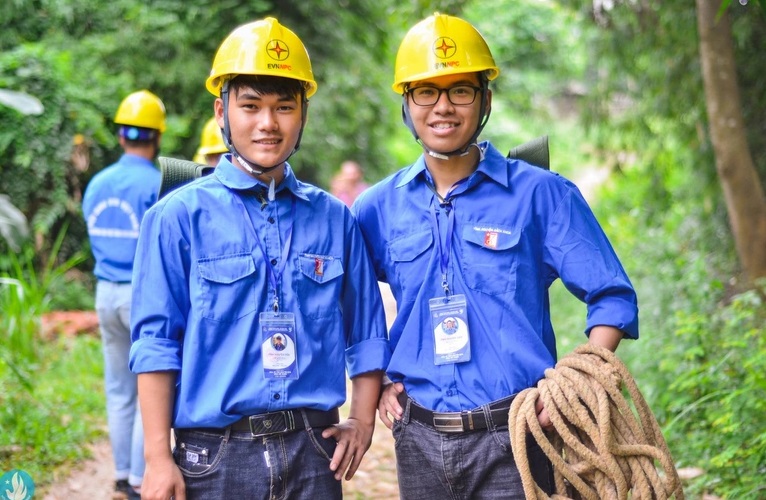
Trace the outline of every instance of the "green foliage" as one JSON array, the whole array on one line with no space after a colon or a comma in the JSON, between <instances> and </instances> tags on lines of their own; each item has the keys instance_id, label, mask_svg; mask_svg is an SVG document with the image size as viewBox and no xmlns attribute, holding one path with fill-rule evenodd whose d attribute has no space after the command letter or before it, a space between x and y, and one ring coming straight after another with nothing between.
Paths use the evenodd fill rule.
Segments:
<instances>
[{"instance_id":1,"label":"green foliage","mask_svg":"<svg viewBox=\"0 0 766 500\"><path fill-rule=\"evenodd\" d=\"M9 269L0 269L0 310L4 311L0 320L0 376L7 372L29 391L33 388L35 381L34 374L38 368L40 336L40 316L49 310L51 288L63 280L65 273L83 260L84 256L80 252L60 263L56 261L66 230L60 232L53 246L50 254L39 270L34 267L35 257L33 247L25 246L19 256L12 252L8 257Z\"/></svg>"},{"instance_id":2,"label":"green foliage","mask_svg":"<svg viewBox=\"0 0 766 500\"><path fill-rule=\"evenodd\" d=\"M14 378L0 370L0 470L5 471L15 468L27 471L39 486L50 483L61 466L70 467L85 458L88 449L82 445L103 435L104 407L103 377L101 343L93 337L82 336L74 338L61 338L41 344L38 349L39 357L34 386L31 390L22 390Z\"/></svg>"},{"instance_id":3,"label":"green foliage","mask_svg":"<svg viewBox=\"0 0 766 500\"><path fill-rule=\"evenodd\" d=\"M707 473L694 482L689 491L713 490L725 494L727 498L762 498L764 494L763 478L766 473L766 428L762 419L766 413L766 308L766 282L757 290L752 290L737 296L708 315L692 311L678 311L671 344L664 349L664 360L660 365L660 376L671 381L663 397L670 418L664 428L678 463L702 467ZM682 353L672 344L683 346Z\"/></svg>"},{"instance_id":4,"label":"green foliage","mask_svg":"<svg viewBox=\"0 0 766 500\"><path fill-rule=\"evenodd\" d=\"M50 254L41 258L30 245L24 246L18 255L14 251L5 256L0 267L0 356L0 470L19 468L26 470L39 482L50 480L54 467L81 458L86 451L76 444L93 439L100 431L96 423L102 420L103 399L100 342L90 338L48 340L40 335L40 317L49 311L55 292L66 288L66 274L85 258L81 252L62 260L60 251L66 232L64 227L52 244Z\"/></svg>"},{"instance_id":5,"label":"green foliage","mask_svg":"<svg viewBox=\"0 0 766 500\"><path fill-rule=\"evenodd\" d=\"M44 235L54 234L70 219L69 242L64 243L63 253L68 256L75 253L86 233L84 223L78 215L79 205L77 198L81 183L70 161L72 138L78 128L88 122L93 133L104 130L88 118L100 114L95 104L84 93L78 96L71 93L72 88L66 84L71 60L65 55L57 54L40 45L32 46L24 45L0 54L0 87L23 88L40 99L46 111L40 116L24 115L8 107L0 107L0 120L4 125L0 132L0 174L5 180L3 190L15 205L24 212L31 224L34 233L45 243ZM96 162L103 151L95 147L90 154ZM0 240L0 252L7 248Z\"/></svg>"}]
</instances>

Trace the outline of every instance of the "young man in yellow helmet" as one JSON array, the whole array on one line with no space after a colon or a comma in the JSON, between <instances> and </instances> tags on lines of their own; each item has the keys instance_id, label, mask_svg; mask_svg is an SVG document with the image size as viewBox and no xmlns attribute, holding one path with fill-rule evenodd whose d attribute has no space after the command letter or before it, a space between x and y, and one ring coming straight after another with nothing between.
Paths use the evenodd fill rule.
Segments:
<instances>
[{"instance_id":1,"label":"young man in yellow helmet","mask_svg":"<svg viewBox=\"0 0 766 500\"><path fill-rule=\"evenodd\" d=\"M222 154L229 152L225 144L222 136L222 132L215 117L211 117L206 123L202 131L199 147L195 154L194 161L201 164L206 164L214 168L218 163Z\"/></svg>"},{"instance_id":2,"label":"young man in yellow helmet","mask_svg":"<svg viewBox=\"0 0 766 500\"><path fill-rule=\"evenodd\" d=\"M157 201L160 173L153 162L158 153L161 135L165 130L165 109L161 100L149 91L141 90L125 97L118 108L114 121L118 126L119 143L124 152L119 161L96 174L87 186L83 200L83 214L86 219L91 247L96 262L94 273L98 279L96 287L96 304L103 344L105 385L109 431L115 465L116 489L121 497L138 498L136 491L141 485L144 471L143 434L137 403L136 376L129 370L131 278L140 224L146 211Z\"/></svg>"},{"instance_id":3,"label":"young man in yellow helmet","mask_svg":"<svg viewBox=\"0 0 766 500\"><path fill-rule=\"evenodd\" d=\"M371 441L382 373L390 357L383 310L375 276L360 232L347 207L326 192L297 180L287 160L298 148L311 96L317 89L306 50L297 35L271 17L237 27L219 46L206 86L215 98L215 116L231 154L224 155L212 173L167 193L147 215L140 235L133 301L131 369L138 374L139 395L145 428L147 468L142 493L144 499L225 498L341 499L341 478L351 479ZM346 400L345 368L351 378L353 390L349 418L340 424L338 409ZM169 430L175 429L175 449L171 456Z\"/></svg>"},{"instance_id":4,"label":"young man in yellow helmet","mask_svg":"<svg viewBox=\"0 0 766 500\"><path fill-rule=\"evenodd\" d=\"M492 94L487 84L500 73L482 35L468 21L437 13L414 26L403 39L396 60L394 90L401 95L404 121L424 150L415 162L362 193L353 206L379 279L390 284L399 310L389 336L393 354L386 372L392 383L385 387L379 403L380 417L394 432L400 493L406 499L525 498L510 446L508 416L513 395L536 384L556 361L555 339L550 317L548 287L558 278L587 306L586 332L590 342L614 350L623 337L638 337L637 303L635 293L615 253L578 189L563 177L519 160L508 159L489 143L476 140L490 115ZM539 486L551 492L551 466L540 449L530 443L530 462ZM547 414L538 401L539 419L544 426L551 426Z\"/></svg>"}]
</instances>

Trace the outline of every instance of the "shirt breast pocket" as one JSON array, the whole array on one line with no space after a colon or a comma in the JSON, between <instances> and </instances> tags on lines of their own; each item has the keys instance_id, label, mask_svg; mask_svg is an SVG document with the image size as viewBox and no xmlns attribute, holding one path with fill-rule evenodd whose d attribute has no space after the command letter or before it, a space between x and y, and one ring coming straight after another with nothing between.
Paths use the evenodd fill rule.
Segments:
<instances>
[{"instance_id":1,"label":"shirt breast pocket","mask_svg":"<svg viewBox=\"0 0 766 500\"><path fill-rule=\"evenodd\" d=\"M256 285L255 281L256 269L252 255L247 253L199 259L197 265L201 283L202 317L222 322L233 322L256 311Z\"/></svg>"},{"instance_id":2,"label":"shirt breast pocket","mask_svg":"<svg viewBox=\"0 0 766 500\"><path fill-rule=\"evenodd\" d=\"M433 246L433 235L430 229L393 240L388 246L395 271L395 275L403 292L404 300L413 299L422 286L429 268L429 261L431 257L431 252L426 252Z\"/></svg>"},{"instance_id":3,"label":"shirt breast pocket","mask_svg":"<svg viewBox=\"0 0 766 500\"><path fill-rule=\"evenodd\" d=\"M518 264L519 252L520 230L488 224L479 226L475 225L465 225L462 232L462 245L463 255L461 260L462 270L467 286L476 291L490 295L499 295L515 291L516 287L516 271Z\"/></svg>"},{"instance_id":4,"label":"shirt breast pocket","mask_svg":"<svg viewBox=\"0 0 766 500\"><path fill-rule=\"evenodd\" d=\"M300 278L298 284L298 300L302 313L305 317L318 318L332 315L339 311L339 301L343 280L339 278L345 273L342 262L338 257L305 253L299 255Z\"/></svg>"}]
</instances>

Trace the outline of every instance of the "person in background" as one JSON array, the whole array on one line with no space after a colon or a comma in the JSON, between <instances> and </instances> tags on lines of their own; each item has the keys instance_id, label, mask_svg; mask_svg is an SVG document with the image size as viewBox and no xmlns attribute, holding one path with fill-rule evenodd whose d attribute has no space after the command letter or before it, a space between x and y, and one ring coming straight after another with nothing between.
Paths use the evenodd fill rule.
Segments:
<instances>
[{"instance_id":1,"label":"person in background","mask_svg":"<svg viewBox=\"0 0 766 500\"><path fill-rule=\"evenodd\" d=\"M589 342L615 351L622 337L638 338L638 298L608 239L576 186L561 176L520 160L508 159L490 143L477 140L490 115L493 100L489 84L500 72L482 35L466 20L437 13L416 24L405 36L397 53L393 90L402 96L403 120L424 151L416 161L363 192L352 207L364 235L379 280L389 283L399 310L390 332L392 357L386 373L391 382L384 389L379 404L380 418L394 433L400 494L403 499L525 498L510 444L508 413L514 395L537 384L557 358L548 289L557 278L587 307L585 332ZM529 434L529 460L537 484L550 494L553 488L551 464ZM545 409L538 399L538 419L545 428L552 426Z\"/></svg>"},{"instance_id":2,"label":"person in background","mask_svg":"<svg viewBox=\"0 0 766 500\"><path fill-rule=\"evenodd\" d=\"M164 104L157 96L145 89L126 96L118 108L114 121L118 128L119 143L124 153L118 161L95 175L87 185L83 198L82 208L95 261L96 291L96 305L103 345L106 400L109 432L115 468L116 497L138 498L145 469L142 424L138 408L136 375L131 372L128 366L130 345L131 281L140 225L146 212L157 200L161 174L154 163L160 148L161 136L166 127L166 114Z\"/></svg>"},{"instance_id":3,"label":"person in background","mask_svg":"<svg viewBox=\"0 0 766 500\"><path fill-rule=\"evenodd\" d=\"M224 143L221 130L215 118L211 117L206 123L201 133L200 144L195 154L193 161L210 166L215 167L218 163L222 154L228 152L228 149Z\"/></svg>"},{"instance_id":4,"label":"person in background","mask_svg":"<svg viewBox=\"0 0 766 500\"><path fill-rule=\"evenodd\" d=\"M311 98L317 88L306 48L296 34L271 17L240 26L227 36L217 51L206 86L215 97L215 116L230 153L223 156L212 173L169 192L147 213L139 241L139 252L134 273L131 367L138 376L139 393L145 430L147 466L142 493L144 500L197 498L256 499L341 499L341 480L352 478L371 442L382 375L390 357L382 300L362 236L348 208L328 193L298 180L287 160L298 150ZM339 423L339 407L346 401L346 370L352 382L349 418ZM175 430L175 450L171 453L170 428Z\"/></svg>"},{"instance_id":5,"label":"person in background","mask_svg":"<svg viewBox=\"0 0 766 500\"><path fill-rule=\"evenodd\" d=\"M361 192L362 192L370 186L364 181L363 171L358 162L352 160L348 160L343 162L339 170L331 180L331 193L350 207Z\"/></svg>"}]
</instances>

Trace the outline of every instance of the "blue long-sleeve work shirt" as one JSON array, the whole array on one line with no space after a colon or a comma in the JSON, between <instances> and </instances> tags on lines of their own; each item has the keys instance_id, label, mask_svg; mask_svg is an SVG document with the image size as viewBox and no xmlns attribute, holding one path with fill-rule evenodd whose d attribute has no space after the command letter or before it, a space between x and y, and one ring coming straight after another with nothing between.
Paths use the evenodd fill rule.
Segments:
<instances>
[{"instance_id":1,"label":"blue long-sleeve work shirt","mask_svg":"<svg viewBox=\"0 0 766 500\"><path fill-rule=\"evenodd\" d=\"M223 427L247 415L293 408L329 410L345 402L345 369L351 377L385 368L390 357L385 320L377 282L356 222L345 205L323 191L297 180L289 167L272 201L267 201L264 185L235 167L225 156L212 174L171 192L145 215L135 264L130 367L136 373L170 370L178 372L173 424L177 428ZM278 269L292 217L292 238L279 292L280 311L295 314L298 379L266 378L262 354L264 340L258 314L272 310L273 290L268 277L268 264L255 237L257 233L269 261Z\"/></svg>"},{"instance_id":2,"label":"blue long-sleeve work shirt","mask_svg":"<svg viewBox=\"0 0 766 500\"><path fill-rule=\"evenodd\" d=\"M94 176L87 186L83 199L83 214L87 224L90 243L95 260L94 274L99 279L120 283L129 283L131 279L135 253L141 221L146 211L157 201L160 182L160 172L152 162L142 157L125 153L116 163L106 168Z\"/></svg>"},{"instance_id":3,"label":"blue long-sleeve work shirt","mask_svg":"<svg viewBox=\"0 0 766 500\"><path fill-rule=\"evenodd\" d=\"M548 288L559 277L569 290L587 305L586 333L597 324L617 327L629 338L638 338L637 298L631 284L605 234L577 188L562 176L516 160L508 160L489 143L482 143L483 158L470 178L453 188L451 204L454 215L452 245L446 276L451 293L466 295L471 361L435 365L433 328L429 312L428 299L444 297L437 234L443 238L442 247L446 248L448 215L426 182L431 182L423 157L362 193L351 209L358 219L379 279L389 283L397 302L398 314L390 332L392 358L386 373L392 381L403 382L409 395L422 405L436 411L463 411L512 395L535 384L556 361L555 337L551 322ZM438 222L433 221L432 206Z\"/></svg>"}]
</instances>

